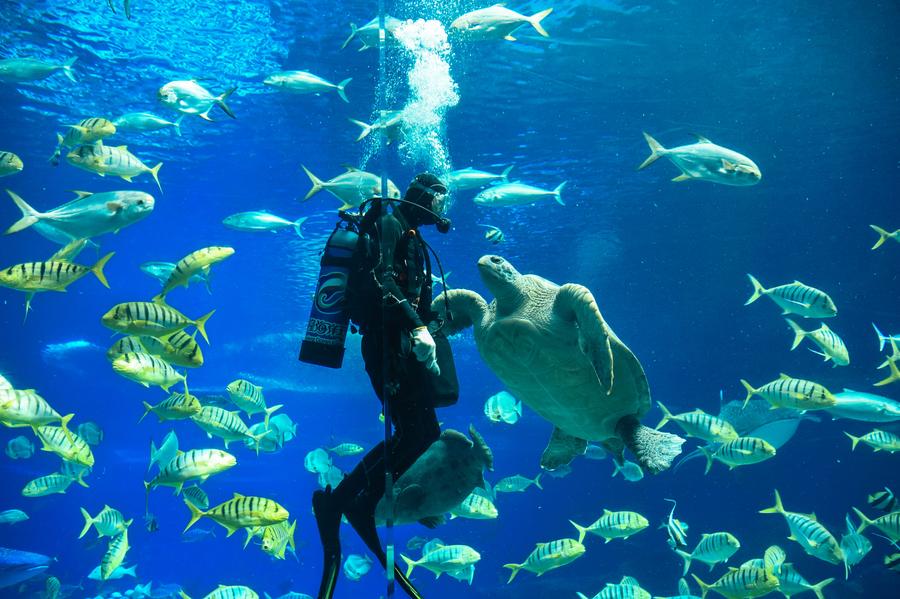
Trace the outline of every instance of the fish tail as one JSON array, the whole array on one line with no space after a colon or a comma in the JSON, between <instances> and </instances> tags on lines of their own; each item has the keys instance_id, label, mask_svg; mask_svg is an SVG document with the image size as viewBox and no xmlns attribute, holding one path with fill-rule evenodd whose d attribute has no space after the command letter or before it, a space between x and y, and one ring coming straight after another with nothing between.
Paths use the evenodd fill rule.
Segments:
<instances>
[{"instance_id":1,"label":"fish tail","mask_svg":"<svg viewBox=\"0 0 900 599\"><path fill-rule=\"evenodd\" d=\"M511 583L516 576L519 570L521 570L524 564L504 564L503 567L508 568L512 570L512 572L507 582L507 584Z\"/></svg>"},{"instance_id":2,"label":"fish tail","mask_svg":"<svg viewBox=\"0 0 900 599\"><path fill-rule=\"evenodd\" d=\"M663 413L663 417L654 429L658 430L672 418L671 412L659 401L657 401L657 405Z\"/></svg>"},{"instance_id":3,"label":"fish tail","mask_svg":"<svg viewBox=\"0 0 900 599\"><path fill-rule=\"evenodd\" d=\"M873 321L872 325L878 337L879 341L879 351L883 351L887 338L878 328Z\"/></svg>"},{"instance_id":4,"label":"fish tail","mask_svg":"<svg viewBox=\"0 0 900 599\"><path fill-rule=\"evenodd\" d=\"M349 100L345 93L345 89L346 85L352 81L352 78L347 78L339 83L337 86L337 91L342 100L349 104Z\"/></svg>"},{"instance_id":5,"label":"fish tail","mask_svg":"<svg viewBox=\"0 0 900 599\"><path fill-rule=\"evenodd\" d=\"M561 193L568 181L564 181L554 189L552 193L556 202L564 207L566 205L561 196Z\"/></svg>"},{"instance_id":6,"label":"fish tail","mask_svg":"<svg viewBox=\"0 0 900 599\"><path fill-rule=\"evenodd\" d=\"M504 182L508 182L508 177L510 172L511 172L515 165L513 164L503 170L501 174L501 180Z\"/></svg>"},{"instance_id":7,"label":"fish tail","mask_svg":"<svg viewBox=\"0 0 900 599\"><path fill-rule=\"evenodd\" d=\"M363 129L355 141L358 142L368 136L371 133L373 126L366 123L352 118L347 120Z\"/></svg>"},{"instance_id":8,"label":"fish tail","mask_svg":"<svg viewBox=\"0 0 900 599\"><path fill-rule=\"evenodd\" d=\"M861 522L860 526L857 529L857 534L861 534L868 526L873 524L873 521L869 518L857 508L854 507L852 508L859 518L860 518Z\"/></svg>"},{"instance_id":9,"label":"fish tail","mask_svg":"<svg viewBox=\"0 0 900 599\"><path fill-rule=\"evenodd\" d=\"M163 191L159 180L158 175L159 171L163 164L162 161L155 166L149 170L154 179L157 184L161 193Z\"/></svg>"},{"instance_id":10,"label":"fish tail","mask_svg":"<svg viewBox=\"0 0 900 599\"><path fill-rule=\"evenodd\" d=\"M201 317L195 321L195 325L197 329L208 345L209 341L205 328L206 323L210 317L214 314L216 310L212 310L212 311Z\"/></svg>"},{"instance_id":11,"label":"fish tail","mask_svg":"<svg viewBox=\"0 0 900 599\"><path fill-rule=\"evenodd\" d=\"M301 226L307 219L307 217L302 217L293 222L293 227L296 233L300 238L304 238Z\"/></svg>"},{"instance_id":12,"label":"fish tail","mask_svg":"<svg viewBox=\"0 0 900 599\"><path fill-rule=\"evenodd\" d=\"M711 450L702 446L697 449L702 453L706 460L706 465L704 473L705 475L708 474L711 468L713 460L713 455Z\"/></svg>"},{"instance_id":13,"label":"fish tail","mask_svg":"<svg viewBox=\"0 0 900 599\"><path fill-rule=\"evenodd\" d=\"M104 274L103 269L108 261L116 252L110 252L98 260L90 270L106 288L109 288L109 284Z\"/></svg>"},{"instance_id":14,"label":"fish tail","mask_svg":"<svg viewBox=\"0 0 900 599\"><path fill-rule=\"evenodd\" d=\"M60 426L66 434L71 441L71 436L68 428L68 424L72 419L74 417L74 413L71 413L64 416L60 419Z\"/></svg>"},{"instance_id":15,"label":"fish tail","mask_svg":"<svg viewBox=\"0 0 900 599\"><path fill-rule=\"evenodd\" d=\"M405 575L408 578L411 574L416 566L416 562L408 557L400 553L400 556L407 568Z\"/></svg>"},{"instance_id":16,"label":"fish tail","mask_svg":"<svg viewBox=\"0 0 900 599\"><path fill-rule=\"evenodd\" d=\"M880 247L891 235L891 233L882 228L875 225L869 225L873 230L878 233L880 237L876 242L871 249L874 250Z\"/></svg>"},{"instance_id":17,"label":"fish tail","mask_svg":"<svg viewBox=\"0 0 900 599\"><path fill-rule=\"evenodd\" d=\"M86 509L80 508L82 516L84 517L85 521L84 527L78 537L79 539L84 537L87 533L94 522L94 520Z\"/></svg>"},{"instance_id":18,"label":"fish tail","mask_svg":"<svg viewBox=\"0 0 900 599\"><path fill-rule=\"evenodd\" d=\"M741 378L741 382L747 391L747 395L743 403L742 408L746 406L752 397L756 394L758 390L753 388L751 384L747 381Z\"/></svg>"},{"instance_id":19,"label":"fish tail","mask_svg":"<svg viewBox=\"0 0 900 599\"><path fill-rule=\"evenodd\" d=\"M191 514L191 518L184 530L183 533L192 527L199 519L205 515L206 513L196 507L186 499L184 499L184 502L190 510Z\"/></svg>"},{"instance_id":20,"label":"fish tail","mask_svg":"<svg viewBox=\"0 0 900 599\"><path fill-rule=\"evenodd\" d=\"M124 10L127 20L132 20L132 15L130 7L130 0L124 0L123 6Z\"/></svg>"},{"instance_id":21,"label":"fish tail","mask_svg":"<svg viewBox=\"0 0 900 599\"><path fill-rule=\"evenodd\" d=\"M180 137L182 136L181 128L181 124L185 116L183 113L173 124L173 127L177 136Z\"/></svg>"},{"instance_id":22,"label":"fish tail","mask_svg":"<svg viewBox=\"0 0 900 599\"><path fill-rule=\"evenodd\" d=\"M63 64L62 68L66 77L70 79L73 82L77 82L73 72L72 67L77 60L77 57L72 57Z\"/></svg>"},{"instance_id":23,"label":"fish tail","mask_svg":"<svg viewBox=\"0 0 900 599\"><path fill-rule=\"evenodd\" d=\"M805 336L806 336L807 332L805 331L791 319L785 317L785 319L795 333L795 336L791 348L791 352L801 343Z\"/></svg>"},{"instance_id":24,"label":"fish tail","mask_svg":"<svg viewBox=\"0 0 900 599\"><path fill-rule=\"evenodd\" d=\"M297 521L295 519L288 531L288 545L292 548L290 549L296 550L294 535L295 533Z\"/></svg>"},{"instance_id":25,"label":"fish tail","mask_svg":"<svg viewBox=\"0 0 900 599\"><path fill-rule=\"evenodd\" d=\"M777 489L775 489L775 504L773 507L764 509L759 511L759 513L767 514L770 513L784 514L785 512L784 507L781 500L780 495Z\"/></svg>"},{"instance_id":26,"label":"fish tail","mask_svg":"<svg viewBox=\"0 0 900 599\"><path fill-rule=\"evenodd\" d=\"M847 436L847 437L851 439L852 443L851 451L855 449L861 439L861 437L856 437L846 432L843 433Z\"/></svg>"},{"instance_id":27,"label":"fish tail","mask_svg":"<svg viewBox=\"0 0 900 599\"><path fill-rule=\"evenodd\" d=\"M352 40L357 34L358 27L354 23L350 23L351 33L349 37L345 40L341 46L341 50L345 49L346 47Z\"/></svg>"},{"instance_id":28,"label":"fish tail","mask_svg":"<svg viewBox=\"0 0 900 599\"><path fill-rule=\"evenodd\" d=\"M269 427L269 422L271 414L283 407L283 404L279 404L274 406L266 408L265 413L264 422L264 426L267 430Z\"/></svg>"},{"instance_id":29,"label":"fish tail","mask_svg":"<svg viewBox=\"0 0 900 599\"><path fill-rule=\"evenodd\" d=\"M574 522L575 521L570 520L570 523L575 527L579 534L578 541L580 543L582 543L585 537L587 529L585 527L581 526Z\"/></svg>"},{"instance_id":30,"label":"fish tail","mask_svg":"<svg viewBox=\"0 0 900 599\"><path fill-rule=\"evenodd\" d=\"M84 474L84 470L80 470L76 475L75 479L78 484L86 488L88 487L88 484L84 482L83 478Z\"/></svg>"},{"instance_id":31,"label":"fish tail","mask_svg":"<svg viewBox=\"0 0 900 599\"><path fill-rule=\"evenodd\" d=\"M58 144L54 152L51 156L48 161L54 166L58 165L61 154L61 150L63 146L64 139L61 134L57 133L57 138Z\"/></svg>"},{"instance_id":32,"label":"fish tail","mask_svg":"<svg viewBox=\"0 0 900 599\"><path fill-rule=\"evenodd\" d=\"M639 165L637 170L642 170L654 162L663 155L666 150L663 146L647 133L643 132L644 137L650 148L651 152L650 156L645 161Z\"/></svg>"},{"instance_id":33,"label":"fish tail","mask_svg":"<svg viewBox=\"0 0 900 599\"><path fill-rule=\"evenodd\" d=\"M184 590L180 590L179 593L179 597L180 595L181 599L191 599L190 596L185 593Z\"/></svg>"},{"instance_id":34,"label":"fish tail","mask_svg":"<svg viewBox=\"0 0 900 599\"><path fill-rule=\"evenodd\" d=\"M158 451L153 440L151 440L150 449L150 460L147 471L149 472L153 465L156 461L156 456ZM149 405L144 401L145 408ZM147 412L143 415L146 416Z\"/></svg>"},{"instance_id":35,"label":"fish tail","mask_svg":"<svg viewBox=\"0 0 900 599\"><path fill-rule=\"evenodd\" d=\"M874 383L874 386L883 386L895 381L900 380L900 371L896 365L896 361L889 358L887 361L888 366L890 370L891 374L887 377L881 381ZM893 339L891 344L894 345Z\"/></svg>"},{"instance_id":36,"label":"fish tail","mask_svg":"<svg viewBox=\"0 0 900 599\"><path fill-rule=\"evenodd\" d=\"M688 573L692 559L691 555L684 551L676 548L675 553L683 559L684 563L683 572L682 576L686 576Z\"/></svg>"},{"instance_id":37,"label":"fish tail","mask_svg":"<svg viewBox=\"0 0 900 599\"><path fill-rule=\"evenodd\" d=\"M300 165L306 174L309 178L313 186L306 195L303 199L307 200L313 195L323 189L325 186L324 182L318 178L308 169L304 165Z\"/></svg>"},{"instance_id":38,"label":"fish tail","mask_svg":"<svg viewBox=\"0 0 900 599\"><path fill-rule=\"evenodd\" d=\"M813 591L818 599L824 599L824 596L821 590L836 579L833 578L828 578L808 588Z\"/></svg>"},{"instance_id":39,"label":"fish tail","mask_svg":"<svg viewBox=\"0 0 900 599\"><path fill-rule=\"evenodd\" d=\"M751 282L754 288L753 293L750 298L746 301L744 305L748 305L756 301L760 296L765 294L766 290L754 276L748 273L747 275Z\"/></svg>"},{"instance_id":40,"label":"fish tail","mask_svg":"<svg viewBox=\"0 0 900 599\"><path fill-rule=\"evenodd\" d=\"M39 221L41 214L29 205L26 201L11 190L7 189L7 193L11 198L22 213L22 217L6 230L4 234L8 235L26 229Z\"/></svg>"},{"instance_id":41,"label":"fish tail","mask_svg":"<svg viewBox=\"0 0 900 599\"><path fill-rule=\"evenodd\" d=\"M548 33L541 24L541 21L554 11L552 7L542 11L535 14L528 18L528 22L532 25L539 34L544 37L550 37Z\"/></svg>"},{"instance_id":42,"label":"fish tail","mask_svg":"<svg viewBox=\"0 0 900 599\"><path fill-rule=\"evenodd\" d=\"M535 478L533 482L538 489L543 490L543 488L541 484L540 485L540 480L543 474L544 473L539 473Z\"/></svg>"},{"instance_id":43,"label":"fish tail","mask_svg":"<svg viewBox=\"0 0 900 599\"><path fill-rule=\"evenodd\" d=\"M697 575L692 574L692 576L700 587L701 591L701 599L705 599L711 586L703 582Z\"/></svg>"},{"instance_id":44,"label":"fish tail","mask_svg":"<svg viewBox=\"0 0 900 599\"><path fill-rule=\"evenodd\" d=\"M151 406L148 402L144 401L143 404L145 411L143 415L140 418L138 422L139 423L153 410L153 406ZM151 467L153 462L153 449L154 449L152 441L151 442ZM149 471L149 465L148 468Z\"/></svg>"},{"instance_id":45,"label":"fish tail","mask_svg":"<svg viewBox=\"0 0 900 599\"><path fill-rule=\"evenodd\" d=\"M235 115L227 104L226 100L233 92L237 90L237 86L235 86L225 92L216 98L216 102L219 106L226 114L232 118L236 118Z\"/></svg>"}]
</instances>

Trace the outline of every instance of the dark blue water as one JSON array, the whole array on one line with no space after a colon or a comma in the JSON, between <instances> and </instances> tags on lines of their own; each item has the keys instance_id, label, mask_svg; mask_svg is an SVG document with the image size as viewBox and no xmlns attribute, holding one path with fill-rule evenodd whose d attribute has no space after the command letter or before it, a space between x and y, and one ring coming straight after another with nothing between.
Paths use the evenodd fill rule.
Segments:
<instances>
[{"instance_id":1,"label":"dark blue water","mask_svg":"<svg viewBox=\"0 0 900 599\"><path fill-rule=\"evenodd\" d=\"M1 57L30 56L58 62L77 55L75 84L58 74L35 84L0 84L0 149L17 152L26 170L1 182L40 209L69 200L68 190L142 189L156 196L157 208L147 220L97 241L115 255L106 269L110 291L87 277L64 294L40 294L23 325L23 293L0 291L0 369L19 388L34 388L58 410L98 424L106 431L87 490L73 485L66 494L28 500L18 493L28 480L57 470L59 459L42 451L26 462L3 459L0 509L25 509L31 520L0 529L0 544L57 557L49 572L91 597L144 582L177 583L196 598L223 584L244 584L271 595L316 591L322 561L309 501L317 480L302 467L306 451L345 440L372 446L381 436L378 409L353 336L340 372L298 363L296 357L318 271L318 255L335 219L336 200L324 192L301 204L309 184L299 164L328 179L346 164L387 169L400 188L427 164L360 142L348 117L368 121L379 97L403 104L409 61L390 49L385 80L379 80L377 51L339 50L352 22L363 24L377 13L377 3L134 1L132 22L95 0L4 3L0 9ZM595 2L566 0L544 22L549 40L525 26L514 41L454 46L449 62L461 101L447 112L442 140L454 169L469 166L498 172L511 163L520 180L550 189L566 180L565 207L549 202L516 208L481 208L466 191L454 199L451 234L426 233L451 275L450 284L489 296L474 267L480 255L498 252L523 271L591 288L608 323L643 363L654 398L675 410L719 411L719 394L742 400L741 377L761 386L782 372L818 381L834 391L847 387L868 391L884 374L871 321L889 333L900 331L896 244L869 251L876 238L868 224L897 228L900 59L895 40L900 14L896 3ZM682 564L656 528L674 497L694 545L702 532L729 531L742 541L735 566L778 543L810 582L835 576L826 597L895 597L898 576L880 564L890 545L871 534L874 549L845 582L842 568L811 558L787 537L783 518L759 514L779 488L789 511L812 512L839 538L850 506L865 508L866 495L884 486L900 487L896 457L864 447L852 452L843 430L862 435L870 424L826 419L805 423L774 460L729 472L719 463L704 477L701 461L633 484L611 476L613 463L577 459L568 478L544 478L545 490L498 496L498 521L455 520L434 532L446 542L469 544L482 554L472 586L418 569L413 578L427 597L533 597L591 595L627 574L655 595L674 595ZM191 391L217 393L239 376L253 380L298 424L298 436L277 453L258 455L235 443L238 466L203 486L215 504L237 492L275 498L297 519L298 560L276 561L207 520L217 537L193 545L180 542L189 511L167 488L154 491L149 504L160 526L153 534L141 528L149 444L173 428L149 418L137 425L142 403L165 399L160 389L145 389L112 373L104 353L113 340L99 317L117 302L149 299L160 286L137 269L146 260L172 261L208 245L231 245L237 254L214 269L211 295L200 286L173 292L170 301L192 318L213 310L203 368L189 373ZM149 165L163 160L161 195L148 175L127 182L45 162L62 127L84 118L147 110L168 118L177 116L156 102L156 89L170 80L195 77L216 94L238 85L229 102L238 119L213 109L214 124L186 116L180 139L168 131L114 136ZM495 453L494 481L516 473L534 477L551 426L529 410L514 427L490 424L483 415L483 401L503 387L481 360L469 333L453 342L462 390L459 405L439 412L444 428L478 427ZM799 280L829 292L840 312L828 324L844 338L852 364L834 370L806 350L789 351L791 334L768 299L746 307L749 271L768 286ZM667 147L687 144L696 132L754 159L763 181L749 189L696 182L669 182L679 171L665 159L637 173L648 153L640 131L648 131ZM588 538L582 559L541 577L523 571L509 587L504 563L523 562L536 543L575 535L567 520L590 523L606 509L639 511L653 526L625 542ZM95 514L106 503L135 518L127 561L138 565L138 579L100 587L85 578L106 549L76 538L81 528L80 506ZM293 96L262 86L264 76L279 69L307 69L334 82L353 76L346 105L335 94ZM220 224L231 213L264 209L291 219L306 215L305 236L236 233ZM30 230L0 240L1 266L48 258L57 247ZM438 18L445 24L481 3L444 1L439 9L387 1L387 13L402 18ZM377 567L359 582L340 580L337 597L379 597L385 581ZM182 447L219 447L190 422L175 422ZM483 222L503 228L507 241L495 247L483 239ZM395 530L400 548L414 535L433 536L419 525ZM347 527L342 539L347 553L365 553L362 544ZM0 199L0 223L20 218L12 202ZM508 7L532 15L551 3L517 2ZM48 346L82 340L87 348L52 352ZM710 574L701 565L691 569L709 583L725 570ZM344 471L353 467L353 458L335 458ZM9 428L0 441L30 432ZM655 407L644 423L655 426L660 414ZM36 596L40 579L21 596Z\"/></svg>"}]
</instances>

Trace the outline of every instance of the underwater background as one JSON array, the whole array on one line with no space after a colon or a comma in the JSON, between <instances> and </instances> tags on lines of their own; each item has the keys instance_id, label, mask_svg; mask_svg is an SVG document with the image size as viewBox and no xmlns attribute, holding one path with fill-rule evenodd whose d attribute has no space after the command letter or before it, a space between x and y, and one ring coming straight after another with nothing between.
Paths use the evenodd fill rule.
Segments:
<instances>
[{"instance_id":1,"label":"underwater background","mask_svg":"<svg viewBox=\"0 0 900 599\"><path fill-rule=\"evenodd\" d=\"M385 146L373 135L356 144L359 129L347 119L371 122L375 110L406 105L412 58L392 45L382 79L376 49L359 52L357 40L340 49L351 30L377 15L377 2L132 0L130 20L99 0L2 2L0 58L31 57L59 63L76 56L74 83L60 74L29 84L0 83L0 150L13 151L25 161L25 170L0 182L40 210L70 200L70 191L144 190L157 199L149 218L96 241L114 255L105 270L111 290L89 276L63 294L39 293L24 324L24 293L0 288L0 371L19 389L34 388L59 411L99 425L104 433L86 489L73 484L66 494L26 499L19 492L29 480L59 469L59 458L41 451L25 461L0 458L0 510L21 508L31 519L0 527L0 545L56 557L48 571L80 597L105 596L140 584L175 585L200 598L220 584L248 586L275 597L290 591L315 594L323 560L309 501L318 479L303 467L307 451L348 441L370 448L383 436L379 408L359 356L359 335L349 335L343 368L336 371L297 362L318 274L320 252L335 223L338 200L322 192L301 203L311 184L299 165L328 180L350 165L378 172L382 165L401 190L421 170L473 167L497 173L514 164L510 178L551 190L564 181L563 206L549 200L510 208L474 206L475 190L454 193L449 234L423 231L450 275L447 286L475 290L491 300L474 266L483 254L501 254L522 272L591 288L605 319L644 366L652 395L675 413L699 408L716 415L721 400L744 400L743 378L759 386L784 372L839 391L844 387L898 398L898 384L872 388L886 373L871 322L887 333L900 332L898 247L890 241L874 252L872 223L892 230L898 226L900 95L899 6L893 2L548 1L511 3L506 6L528 16L551 6L544 39L527 24L510 40L454 44L445 58L459 104L448 105L442 70L415 91L443 105L436 137ZM543 488L497 495L497 520L454 519L433 532L414 524L394 529L398 553L414 535L473 546L481 555L472 585L417 568L412 579L426 597L576 597L631 575L654 595L674 595L683 565L658 528L676 499L693 547L702 532L730 531L742 545L728 565L738 566L776 542L811 583L835 576L825 597L894 597L899 576L881 563L895 548L872 534L873 551L844 580L843 569L813 558L788 539L784 519L762 514L778 488L788 510L814 513L839 538L853 506L874 517L866 495L900 483L897 456L860 446L853 452L843 430L859 436L874 426L820 414L804 422L773 460L731 471L717 462L705 477L702 458L634 483L612 476L613 461L577 458L568 477L542 477ZM138 268L151 259L175 262L197 248L230 245L236 254L213 268L210 294L201 283L172 293L172 303L192 319L213 309L204 366L187 374L191 393L220 396L235 378L251 380L296 423L296 437L272 454L231 444L239 465L203 484L213 506L236 492L274 498L297 518L297 555L277 561L211 522L197 524L217 535L191 544L180 537L190 511L167 487L151 491L148 505L160 527L153 533L143 527L149 446L175 428L181 447L222 447L189 421L158 423L141 405L166 399L160 388L146 389L113 373L104 353L114 340L99 318L116 303L151 299L161 285ZM193 78L217 95L236 85L228 102L236 120L214 107L211 123L187 114L180 132L116 133L109 145L125 145L149 166L161 162L162 194L148 175L129 182L47 162L64 127L89 117L148 111L173 120L178 115L157 102L157 90L168 81ZM491 482L516 474L534 478L552 426L527 408L514 426L487 421L483 402L504 388L480 358L470 331L451 339L462 390L458 405L438 411L443 428L480 430L496 457ZM767 299L744 307L752 291L746 272L768 287L798 280L829 292L840 313L828 322L850 348L851 364L836 369L804 349L789 351L792 333ZM763 179L752 188L670 180L679 171L665 159L637 172L649 152L642 130L669 147L693 143L697 133L755 160ZM538 542L576 536L569 520L589 524L605 509L638 511L650 521L649 529L623 542L588 537L583 558L540 577L522 571L510 585L504 563L522 563ZM126 564L137 564L137 578L101 583L86 578L106 551L91 533L79 541L82 506L93 515L106 503L134 519ZM347 104L335 94L293 95L263 85L266 74L284 69L306 69L336 83L349 77ZM438 19L443 25L490 2L386 2L385 12L400 19ZM236 232L221 223L228 215L264 209L291 220L306 216L301 239L290 229L274 234ZM59 248L32 230L0 239L0 267L46 259ZM356 583L341 576L335 597L380 597L386 581L378 565ZM42 577L0 590L0 597L42 596ZM345 555L367 551L347 525L341 529ZM3 193L0 215L4 228L22 216ZM483 223L501 228L506 239L496 246L485 240ZM690 570L709 583L726 571L696 565ZM335 465L348 472L358 458L334 457ZM662 415L655 406L642 422L654 427ZM5 442L29 429L2 429ZM86 249L79 263L93 264L94 250Z\"/></svg>"}]
</instances>

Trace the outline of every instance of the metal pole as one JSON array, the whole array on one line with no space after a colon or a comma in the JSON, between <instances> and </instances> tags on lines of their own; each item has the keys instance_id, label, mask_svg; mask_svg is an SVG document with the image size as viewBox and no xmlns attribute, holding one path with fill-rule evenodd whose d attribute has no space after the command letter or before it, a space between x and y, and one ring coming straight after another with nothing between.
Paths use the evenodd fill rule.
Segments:
<instances>
[{"instance_id":1,"label":"metal pole","mask_svg":"<svg viewBox=\"0 0 900 599\"><path fill-rule=\"evenodd\" d=\"M391 453L392 422L389 395L389 380L391 356L387 331L382 331L383 355L382 391L384 422L384 453L385 499L387 506L385 545L386 561L385 570L387 581L386 596L390 598L394 597L395 582L394 573L393 498L393 483ZM379 54L378 77L376 100L376 113L386 109L387 89L386 58L385 0L378 0L379 44ZM379 169L381 180L380 196L388 199L387 182L387 167L386 144L382 144L379 150Z\"/></svg>"}]
</instances>

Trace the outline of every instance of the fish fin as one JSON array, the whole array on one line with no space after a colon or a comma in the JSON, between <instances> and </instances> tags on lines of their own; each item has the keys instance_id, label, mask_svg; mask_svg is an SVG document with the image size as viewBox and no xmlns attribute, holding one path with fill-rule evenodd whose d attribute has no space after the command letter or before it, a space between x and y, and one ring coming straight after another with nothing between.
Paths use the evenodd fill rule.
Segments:
<instances>
[{"instance_id":1,"label":"fish fin","mask_svg":"<svg viewBox=\"0 0 900 599\"><path fill-rule=\"evenodd\" d=\"M505 35L503 39L507 41L517 41L517 37L516 39L512 34Z\"/></svg>"},{"instance_id":2,"label":"fish fin","mask_svg":"<svg viewBox=\"0 0 900 599\"><path fill-rule=\"evenodd\" d=\"M324 188L325 188L325 183L317 177L302 164L301 167L309 178L312 183L312 187L303 199L304 201L309 199L310 197Z\"/></svg>"},{"instance_id":3,"label":"fish fin","mask_svg":"<svg viewBox=\"0 0 900 599\"><path fill-rule=\"evenodd\" d=\"M110 252L98 260L90 270L106 288L110 287L103 271L104 266L115 253L116 252Z\"/></svg>"},{"instance_id":4,"label":"fish fin","mask_svg":"<svg viewBox=\"0 0 900 599\"><path fill-rule=\"evenodd\" d=\"M709 140L709 139L702 135L696 133L692 133L692 134L696 139L698 144L710 144L714 143Z\"/></svg>"},{"instance_id":5,"label":"fish fin","mask_svg":"<svg viewBox=\"0 0 900 599\"><path fill-rule=\"evenodd\" d=\"M94 519L90 515L84 508L79 508L81 509L81 513L85 520L85 524L81 532L78 537L79 539L84 537L87 533L94 522Z\"/></svg>"},{"instance_id":6,"label":"fish fin","mask_svg":"<svg viewBox=\"0 0 900 599\"><path fill-rule=\"evenodd\" d=\"M660 421L655 428L655 430L659 430L663 426L671 419L673 415L671 413L660 401L657 401L657 405L663 413L663 417Z\"/></svg>"},{"instance_id":7,"label":"fish fin","mask_svg":"<svg viewBox=\"0 0 900 599\"><path fill-rule=\"evenodd\" d=\"M750 400L759 390L753 388L751 384L747 381L741 378L741 383L747 391L747 395L743 403L742 408L746 407Z\"/></svg>"},{"instance_id":8,"label":"fish fin","mask_svg":"<svg viewBox=\"0 0 900 599\"><path fill-rule=\"evenodd\" d=\"M357 35L358 27L354 23L350 23L351 33L349 37L345 40L341 46L341 50L345 49L352 39Z\"/></svg>"},{"instance_id":9,"label":"fish fin","mask_svg":"<svg viewBox=\"0 0 900 599\"><path fill-rule=\"evenodd\" d=\"M874 384L874 386L883 386L895 381L900 380L900 371L897 366L895 360L888 359L887 362L891 373L888 377Z\"/></svg>"},{"instance_id":10,"label":"fish fin","mask_svg":"<svg viewBox=\"0 0 900 599\"><path fill-rule=\"evenodd\" d=\"M518 573L522 568L524 564L504 564L503 567L511 569L512 571L508 580L507 584L511 583Z\"/></svg>"},{"instance_id":11,"label":"fish fin","mask_svg":"<svg viewBox=\"0 0 900 599\"><path fill-rule=\"evenodd\" d=\"M561 196L561 193L568 181L564 181L554 189L552 193L556 202L564 207L566 205Z\"/></svg>"},{"instance_id":12,"label":"fish fin","mask_svg":"<svg viewBox=\"0 0 900 599\"><path fill-rule=\"evenodd\" d=\"M213 310L196 320L194 324L201 335L209 345L209 340L205 328L206 323L210 317L214 314L216 310Z\"/></svg>"},{"instance_id":13,"label":"fish fin","mask_svg":"<svg viewBox=\"0 0 900 599\"><path fill-rule=\"evenodd\" d=\"M372 126L364 122L358 120L352 119L348 119L350 122L360 127L362 130L359 135L355 141L359 142L370 134L372 130Z\"/></svg>"},{"instance_id":14,"label":"fish fin","mask_svg":"<svg viewBox=\"0 0 900 599\"><path fill-rule=\"evenodd\" d=\"M182 114L173 124L173 127L177 136L180 137L182 136L181 129L181 124L186 115Z\"/></svg>"},{"instance_id":15,"label":"fish fin","mask_svg":"<svg viewBox=\"0 0 900 599\"><path fill-rule=\"evenodd\" d=\"M722 167L725 172L733 172L737 169L735 163L723 158L722 161Z\"/></svg>"},{"instance_id":16,"label":"fish fin","mask_svg":"<svg viewBox=\"0 0 900 599\"><path fill-rule=\"evenodd\" d=\"M764 509L759 511L759 513L767 514L770 513L784 514L785 512L779 493L777 489L775 489L775 504L773 507Z\"/></svg>"},{"instance_id":17,"label":"fish fin","mask_svg":"<svg viewBox=\"0 0 900 599\"><path fill-rule=\"evenodd\" d=\"M665 148L651 136L647 133L643 132L644 137L650 147L651 153L649 157L639 166L637 170L642 170L654 162L667 151Z\"/></svg>"},{"instance_id":18,"label":"fish fin","mask_svg":"<svg viewBox=\"0 0 900 599\"><path fill-rule=\"evenodd\" d=\"M237 90L237 86L231 88L216 98L216 102L223 111L231 118L236 119L235 115L227 104L226 100L233 92ZM207 118L208 120L208 113Z\"/></svg>"},{"instance_id":19,"label":"fish fin","mask_svg":"<svg viewBox=\"0 0 900 599\"><path fill-rule=\"evenodd\" d=\"M347 78L339 83L336 87L339 95L344 102L349 103L349 99L347 97L345 93L345 89L346 85L352 81L352 78Z\"/></svg>"},{"instance_id":20,"label":"fish fin","mask_svg":"<svg viewBox=\"0 0 900 599\"><path fill-rule=\"evenodd\" d=\"M691 179L691 177L683 173L670 180L673 182L681 182L686 181Z\"/></svg>"},{"instance_id":21,"label":"fish fin","mask_svg":"<svg viewBox=\"0 0 900 599\"><path fill-rule=\"evenodd\" d=\"M552 7L550 8L539 12L527 18L528 21L541 36L546 37L550 37L548 33L541 24L541 21L554 11Z\"/></svg>"},{"instance_id":22,"label":"fish fin","mask_svg":"<svg viewBox=\"0 0 900 599\"><path fill-rule=\"evenodd\" d=\"M785 317L785 320L789 325L794 332L795 336L791 348L792 352L802 341L807 334L807 331L804 330L791 319Z\"/></svg>"},{"instance_id":23,"label":"fish fin","mask_svg":"<svg viewBox=\"0 0 900 599\"><path fill-rule=\"evenodd\" d=\"M873 230L878 233L880 237L876 242L871 249L874 250L880 247L892 234L884 229L879 227L875 225L869 225Z\"/></svg>"},{"instance_id":24,"label":"fish fin","mask_svg":"<svg viewBox=\"0 0 900 599\"><path fill-rule=\"evenodd\" d=\"M62 66L64 73L68 79L73 82L77 82L77 81L72 70L72 67L77 60L77 57L73 57L65 62Z\"/></svg>"},{"instance_id":25,"label":"fish fin","mask_svg":"<svg viewBox=\"0 0 900 599\"><path fill-rule=\"evenodd\" d=\"M163 191L159 180L158 175L159 171L163 164L164 163L160 162L158 164L149 170L155 181L161 193Z\"/></svg>"},{"instance_id":26,"label":"fish fin","mask_svg":"<svg viewBox=\"0 0 900 599\"><path fill-rule=\"evenodd\" d=\"M582 543L585 537L587 530L587 528L579 525L570 519L569 521L576 529L579 535L578 542Z\"/></svg>"},{"instance_id":27,"label":"fish fin","mask_svg":"<svg viewBox=\"0 0 900 599\"><path fill-rule=\"evenodd\" d=\"M301 226L307 219L307 217L301 217L292 223L295 232L300 238L304 238Z\"/></svg>"},{"instance_id":28,"label":"fish fin","mask_svg":"<svg viewBox=\"0 0 900 599\"><path fill-rule=\"evenodd\" d=\"M37 211L33 208L23 199L7 188L7 193L22 212L22 217L6 230L4 234L7 235L23 230L33 225L39 221L42 214Z\"/></svg>"}]
</instances>

